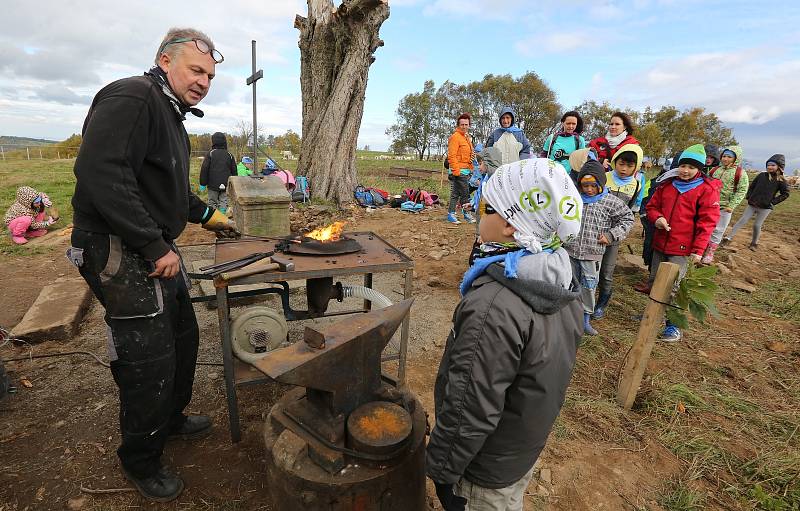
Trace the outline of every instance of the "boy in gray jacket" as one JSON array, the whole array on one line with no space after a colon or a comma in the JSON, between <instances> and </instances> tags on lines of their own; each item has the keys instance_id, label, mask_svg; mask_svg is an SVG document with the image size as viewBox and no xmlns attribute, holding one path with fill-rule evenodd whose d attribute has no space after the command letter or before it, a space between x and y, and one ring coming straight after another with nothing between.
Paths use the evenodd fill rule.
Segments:
<instances>
[{"instance_id":1,"label":"boy in gray jacket","mask_svg":"<svg viewBox=\"0 0 800 511\"><path fill-rule=\"evenodd\" d=\"M581 305L573 288L569 256L560 244L576 236L580 227L581 201L577 189L559 163L537 157L501 166L483 185L485 211L479 227L482 244L460 287L463 297L454 314L453 325L437 375L434 392L436 420L427 448L426 473L433 481L444 510L522 510L523 495L539 455L563 403L574 365L577 346L581 336Z\"/></svg>"},{"instance_id":2,"label":"boy in gray jacket","mask_svg":"<svg viewBox=\"0 0 800 511\"><path fill-rule=\"evenodd\" d=\"M625 238L633 225L634 217L630 208L616 196L609 193L606 183L606 174L602 164L594 160L589 160L583 166L578 176L578 180L583 206L580 232L577 238L567 244L566 249L570 256L574 276L580 284L584 313L583 328L586 335L594 335L598 333L589 322L595 307L595 290L599 281L600 264L603 258L606 247Z\"/></svg>"}]
</instances>

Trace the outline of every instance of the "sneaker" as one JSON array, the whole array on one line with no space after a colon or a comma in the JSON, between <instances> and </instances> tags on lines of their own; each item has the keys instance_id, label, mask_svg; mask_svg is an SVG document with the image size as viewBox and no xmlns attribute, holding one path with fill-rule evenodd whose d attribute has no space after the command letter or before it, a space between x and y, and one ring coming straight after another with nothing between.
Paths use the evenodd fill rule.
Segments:
<instances>
[{"instance_id":1,"label":"sneaker","mask_svg":"<svg viewBox=\"0 0 800 511\"><path fill-rule=\"evenodd\" d=\"M729 244L732 240L732 239L728 237L724 237L721 241L719 245L722 246Z\"/></svg>"},{"instance_id":2,"label":"sneaker","mask_svg":"<svg viewBox=\"0 0 800 511\"><path fill-rule=\"evenodd\" d=\"M154 475L146 477L140 478L135 477L134 475L123 469L125 476L136 488L142 496L149 500L157 502L168 502L174 500L180 495L184 488L184 482L180 477L167 471L163 466Z\"/></svg>"},{"instance_id":3,"label":"sneaker","mask_svg":"<svg viewBox=\"0 0 800 511\"><path fill-rule=\"evenodd\" d=\"M603 318L605 314L605 312L607 305L597 305L594 311L591 316L592 319L598 320Z\"/></svg>"},{"instance_id":4,"label":"sneaker","mask_svg":"<svg viewBox=\"0 0 800 511\"><path fill-rule=\"evenodd\" d=\"M194 440L206 437L211 433L212 425L212 421L208 416L198 415L187 416L183 424L180 427L171 429L168 435L168 440L178 439L185 440Z\"/></svg>"},{"instance_id":5,"label":"sneaker","mask_svg":"<svg viewBox=\"0 0 800 511\"><path fill-rule=\"evenodd\" d=\"M28 241L25 237L19 236L12 236L12 241L16 244L23 245L21 244L26 244Z\"/></svg>"},{"instance_id":6,"label":"sneaker","mask_svg":"<svg viewBox=\"0 0 800 511\"><path fill-rule=\"evenodd\" d=\"M458 224L462 223L456 218L455 213L448 213L446 220L448 222L454 224Z\"/></svg>"},{"instance_id":7,"label":"sneaker","mask_svg":"<svg viewBox=\"0 0 800 511\"><path fill-rule=\"evenodd\" d=\"M474 216L470 213L464 210L463 214L464 218L467 223L472 224L476 223L476 220Z\"/></svg>"},{"instance_id":8,"label":"sneaker","mask_svg":"<svg viewBox=\"0 0 800 511\"><path fill-rule=\"evenodd\" d=\"M673 325L667 325L661 334L660 339L664 342L677 342L681 340L682 336L680 329Z\"/></svg>"},{"instance_id":9,"label":"sneaker","mask_svg":"<svg viewBox=\"0 0 800 511\"><path fill-rule=\"evenodd\" d=\"M751 251L755 252L757 249L758 245L756 244L752 244L748 247Z\"/></svg>"}]
</instances>

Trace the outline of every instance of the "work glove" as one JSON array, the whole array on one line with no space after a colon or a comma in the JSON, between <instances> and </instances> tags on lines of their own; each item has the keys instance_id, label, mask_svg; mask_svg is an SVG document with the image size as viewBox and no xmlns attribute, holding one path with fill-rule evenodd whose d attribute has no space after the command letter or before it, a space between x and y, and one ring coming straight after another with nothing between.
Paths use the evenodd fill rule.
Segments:
<instances>
[{"instance_id":1,"label":"work glove","mask_svg":"<svg viewBox=\"0 0 800 511\"><path fill-rule=\"evenodd\" d=\"M222 235L222 237L235 237L240 235L240 234L234 221L218 210L215 210L211 217L206 222L202 224L203 228L217 233Z\"/></svg>"},{"instance_id":2,"label":"work glove","mask_svg":"<svg viewBox=\"0 0 800 511\"><path fill-rule=\"evenodd\" d=\"M199 187L199 191L204 192L202 191L206 191L207 187L204 185L200 185Z\"/></svg>"},{"instance_id":3,"label":"work glove","mask_svg":"<svg viewBox=\"0 0 800 511\"><path fill-rule=\"evenodd\" d=\"M437 496L442 506L445 511L465 511L467 502L465 498L455 495L453 490L455 485L451 484L443 484L434 481Z\"/></svg>"},{"instance_id":4,"label":"work glove","mask_svg":"<svg viewBox=\"0 0 800 511\"><path fill-rule=\"evenodd\" d=\"M219 190L221 191L225 191L226 189L226 188L225 184L220 184L219 186Z\"/></svg>"}]
</instances>

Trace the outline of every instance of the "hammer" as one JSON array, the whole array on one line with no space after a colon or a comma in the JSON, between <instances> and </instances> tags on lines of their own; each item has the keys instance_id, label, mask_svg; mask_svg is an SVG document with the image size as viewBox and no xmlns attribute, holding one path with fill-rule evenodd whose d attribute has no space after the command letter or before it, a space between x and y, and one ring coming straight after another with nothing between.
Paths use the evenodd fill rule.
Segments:
<instances>
[{"instance_id":1,"label":"hammer","mask_svg":"<svg viewBox=\"0 0 800 511\"><path fill-rule=\"evenodd\" d=\"M285 272L294 271L295 267L294 262L274 255L272 256L255 262L247 267L228 272L224 272L220 275L223 280L228 281L240 278L276 270Z\"/></svg>"}]
</instances>

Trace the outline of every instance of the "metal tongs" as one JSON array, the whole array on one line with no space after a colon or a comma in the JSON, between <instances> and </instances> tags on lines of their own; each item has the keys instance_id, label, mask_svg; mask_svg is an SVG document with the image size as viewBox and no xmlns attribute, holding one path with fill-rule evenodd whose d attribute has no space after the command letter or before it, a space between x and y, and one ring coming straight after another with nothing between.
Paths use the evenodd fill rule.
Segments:
<instances>
[{"instance_id":1,"label":"metal tongs","mask_svg":"<svg viewBox=\"0 0 800 511\"><path fill-rule=\"evenodd\" d=\"M209 275L215 277L223 272L227 272L247 266L255 262L272 256L276 252L272 251L267 252L256 252L244 257L238 259L201 267L200 270L204 275Z\"/></svg>"}]
</instances>

